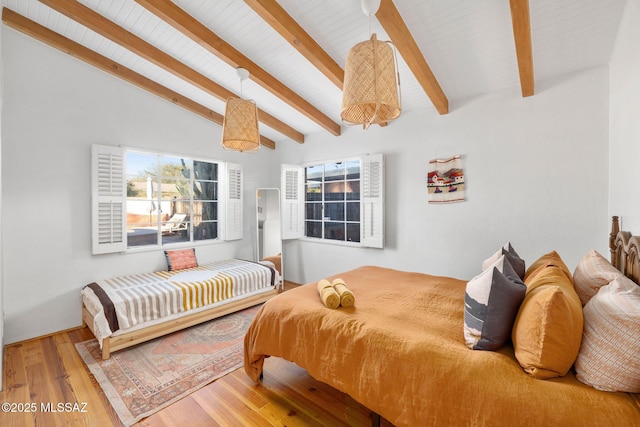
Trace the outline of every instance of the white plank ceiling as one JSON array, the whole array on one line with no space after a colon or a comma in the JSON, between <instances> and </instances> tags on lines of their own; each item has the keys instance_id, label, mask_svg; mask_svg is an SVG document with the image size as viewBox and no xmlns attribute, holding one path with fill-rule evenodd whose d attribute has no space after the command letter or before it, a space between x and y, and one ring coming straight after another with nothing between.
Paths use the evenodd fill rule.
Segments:
<instances>
[{"instance_id":1,"label":"white plank ceiling","mask_svg":"<svg viewBox=\"0 0 640 427\"><path fill-rule=\"evenodd\" d=\"M455 113L456 101L501 89L520 86L509 0L393 0L450 103L450 114ZM341 90L308 61L242 0L174 0L175 4L293 90L334 121L340 123ZM615 41L620 20L627 0L529 0L535 82L608 63ZM132 0L79 0L79 2L235 93L240 94L240 82L232 67ZM221 114L225 103L35 0L2 0L3 6L95 51ZM348 50L355 44L369 38L369 25L380 39L389 39L374 16L371 21L362 13L359 0L278 0L280 4L343 69ZM256 101L259 107L302 133L328 132L316 123L249 79L243 86L243 95ZM399 62L403 111L425 109L427 114L439 114L399 54ZM294 141L261 123L261 134L277 142L281 149ZM514 96L520 96L520 90L514 90Z\"/></svg>"}]
</instances>

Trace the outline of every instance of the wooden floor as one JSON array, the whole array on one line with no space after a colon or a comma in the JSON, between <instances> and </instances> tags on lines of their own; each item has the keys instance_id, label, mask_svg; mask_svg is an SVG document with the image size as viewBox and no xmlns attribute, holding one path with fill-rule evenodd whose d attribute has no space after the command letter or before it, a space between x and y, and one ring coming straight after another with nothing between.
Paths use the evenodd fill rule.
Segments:
<instances>
[{"instance_id":1,"label":"wooden floor","mask_svg":"<svg viewBox=\"0 0 640 427\"><path fill-rule=\"evenodd\" d=\"M314 379L296 365L279 358L272 357L265 361L263 384L256 385L247 377L242 367L140 422L136 426L314 426L371 426L371 412L348 396ZM75 349L75 343L94 338L88 328L83 328L6 346L3 379L4 390L0 394L0 401L21 412L5 412L5 405L0 413L0 426L122 426L120 421L101 389ZM56 407L60 403L73 412L45 412L42 407ZM392 426L383 419L381 426Z\"/></svg>"}]
</instances>

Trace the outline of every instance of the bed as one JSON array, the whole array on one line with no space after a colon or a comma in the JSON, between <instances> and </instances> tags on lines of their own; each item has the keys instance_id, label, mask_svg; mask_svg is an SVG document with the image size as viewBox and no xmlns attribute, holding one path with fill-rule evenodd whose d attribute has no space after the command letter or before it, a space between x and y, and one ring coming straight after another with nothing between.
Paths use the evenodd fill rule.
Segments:
<instances>
[{"instance_id":1,"label":"bed","mask_svg":"<svg viewBox=\"0 0 640 427\"><path fill-rule=\"evenodd\" d=\"M579 326L577 343L559 342L560 346L571 344L578 355L571 354L571 349L554 353L550 366L562 360L564 373L553 372L558 367L532 367L523 362L528 356L522 337L516 333L516 326L525 321L527 300L548 291L548 287L532 287L536 277L567 277L573 287L573 276L554 251L533 262L526 271L524 283L529 287L515 319L508 342L493 351L468 349L463 329L467 281L371 266L363 267L328 278L341 277L356 296L356 306L330 310L322 304L315 284L308 284L283 293L264 304L245 335L245 371L254 382L260 383L265 357L276 356L294 362L315 378L349 395L360 403L397 426L437 425L514 426L640 426L640 402L638 393L603 391L577 380L584 373L575 366L585 352L582 346L590 341L583 337L591 323L586 304L584 312L579 299L575 325L562 321L561 334ZM613 287L611 283L626 280L613 265L637 282L640 271L637 255L640 239L619 231L616 217L610 241L612 262L603 289ZM638 369L638 335L632 355ZM583 276L590 269L576 268L575 273ZM564 307L560 317L572 308ZM576 297L571 296L571 304L575 305Z\"/></svg>"},{"instance_id":2,"label":"bed","mask_svg":"<svg viewBox=\"0 0 640 427\"><path fill-rule=\"evenodd\" d=\"M102 346L102 359L108 359L111 352L132 346L169 333L249 307L265 302L276 294L280 278L273 264L268 262L258 263L236 259L231 259L198 265L195 261L162 271L117 277L88 284L81 292L83 301L82 314L83 323L87 325ZM188 254L195 254L189 249Z\"/></svg>"}]
</instances>

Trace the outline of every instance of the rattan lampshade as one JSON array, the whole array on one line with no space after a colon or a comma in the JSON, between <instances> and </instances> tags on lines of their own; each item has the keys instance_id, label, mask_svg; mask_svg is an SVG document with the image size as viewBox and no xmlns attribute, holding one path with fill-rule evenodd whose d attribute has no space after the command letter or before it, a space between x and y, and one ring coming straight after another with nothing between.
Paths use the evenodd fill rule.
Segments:
<instances>
[{"instance_id":1,"label":"rattan lampshade","mask_svg":"<svg viewBox=\"0 0 640 427\"><path fill-rule=\"evenodd\" d=\"M397 76L393 49L388 42L378 41L374 32L371 39L357 44L349 51L346 61L341 116L343 121L354 124L362 124L365 129L372 124L379 124L388 122L398 117L401 111L399 96Z\"/></svg>"},{"instance_id":2,"label":"rattan lampshade","mask_svg":"<svg viewBox=\"0 0 640 427\"><path fill-rule=\"evenodd\" d=\"M237 98L228 98L225 110L222 133L222 146L226 149L244 152L259 150L260 136L258 128L258 120L257 107L254 101Z\"/></svg>"}]
</instances>

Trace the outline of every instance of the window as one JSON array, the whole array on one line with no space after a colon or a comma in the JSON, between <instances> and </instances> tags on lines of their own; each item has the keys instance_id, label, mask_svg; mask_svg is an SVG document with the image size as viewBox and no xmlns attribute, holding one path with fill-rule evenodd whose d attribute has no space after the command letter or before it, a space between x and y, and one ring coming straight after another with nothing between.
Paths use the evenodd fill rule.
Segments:
<instances>
[{"instance_id":1,"label":"window","mask_svg":"<svg viewBox=\"0 0 640 427\"><path fill-rule=\"evenodd\" d=\"M92 149L93 221L93 254L122 251L128 248L153 247L163 247L167 245L189 245L224 240L242 239L242 177L240 165L122 148L94 145Z\"/></svg>"},{"instance_id":2,"label":"window","mask_svg":"<svg viewBox=\"0 0 640 427\"><path fill-rule=\"evenodd\" d=\"M359 246L383 248L383 163L381 154L376 154L330 162L312 164L306 166L282 165L283 238L288 239L305 237L309 239L321 239L327 242L345 242Z\"/></svg>"},{"instance_id":3,"label":"window","mask_svg":"<svg viewBox=\"0 0 640 427\"><path fill-rule=\"evenodd\" d=\"M127 194L126 205L127 247L175 243L218 239L218 163L195 160L188 158L145 153L133 151L126 151L126 176Z\"/></svg>"},{"instance_id":4,"label":"window","mask_svg":"<svg viewBox=\"0 0 640 427\"><path fill-rule=\"evenodd\" d=\"M305 236L308 237L360 243L360 172L361 168L360 159L342 162L336 162L309 166L305 167Z\"/></svg>"}]
</instances>

